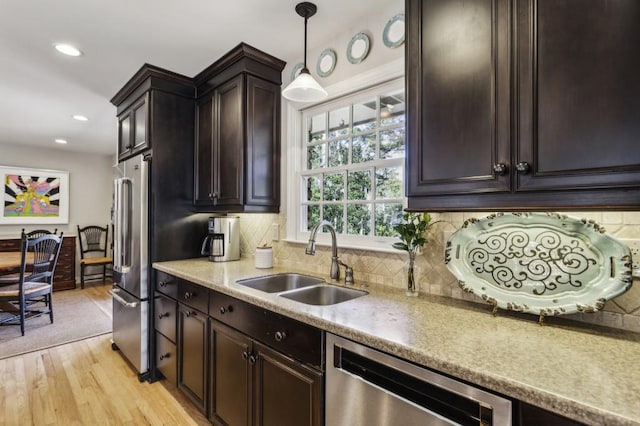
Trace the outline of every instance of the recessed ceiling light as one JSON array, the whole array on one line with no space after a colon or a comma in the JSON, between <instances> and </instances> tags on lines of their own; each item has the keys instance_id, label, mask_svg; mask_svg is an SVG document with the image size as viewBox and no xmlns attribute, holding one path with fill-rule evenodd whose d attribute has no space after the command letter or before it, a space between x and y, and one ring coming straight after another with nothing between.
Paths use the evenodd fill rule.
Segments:
<instances>
[{"instance_id":1,"label":"recessed ceiling light","mask_svg":"<svg viewBox=\"0 0 640 426\"><path fill-rule=\"evenodd\" d=\"M62 43L56 43L58 44L54 44L55 49L59 51L59 52L69 56L74 56L76 57L82 55L81 51L75 47L71 45Z\"/></svg>"},{"instance_id":2,"label":"recessed ceiling light","mask_svg":"<svg viewBox=\"0 0 640 426\"><path fill-rule=\"evenodd\" d=\"M67 140L61 139L55 139L55 142L59 144L67 144Z\"/></svg>"},{"instance_id":3,"label":"recessed ceiling light","mask_svg":"<svg viewBox=\"0 0 640 426\"><path fill-rule=\"evenodd\" d=\"M75 120L82 121L88 121L88 118L86 116L80 115L74 115L72 116Z\"/></svg>"}]
</instances>

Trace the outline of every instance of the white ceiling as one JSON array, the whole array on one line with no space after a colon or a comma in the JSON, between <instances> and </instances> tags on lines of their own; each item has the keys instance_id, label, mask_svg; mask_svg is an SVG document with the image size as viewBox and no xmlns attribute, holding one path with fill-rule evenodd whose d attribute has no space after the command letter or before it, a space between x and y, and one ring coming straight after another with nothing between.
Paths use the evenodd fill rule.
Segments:
<instances>
[{"instance_id":1,"label":"white ceiling","mask_svg":"<svg viewBox=\"0 0 640 426\"><path fill-rule=\"evenodd\" d=\"M114 154L117 137L115 111L109 100L145 62L192 77L242 41L284 60L302 60L304 20L295 13L295 0L2 0L0 9L0 144L18 144L103 154ZM384 6L388 0L315 0L319 12L309 20L309 49L356 22L363 12ZM69 42L85 53L77 58L62 55L53 49L53 43ZM75 113L89 117L89 122L80 122L71 118ZM56 138L68 139L67 146L53 143Z\"/></svg>"}]
</instances>

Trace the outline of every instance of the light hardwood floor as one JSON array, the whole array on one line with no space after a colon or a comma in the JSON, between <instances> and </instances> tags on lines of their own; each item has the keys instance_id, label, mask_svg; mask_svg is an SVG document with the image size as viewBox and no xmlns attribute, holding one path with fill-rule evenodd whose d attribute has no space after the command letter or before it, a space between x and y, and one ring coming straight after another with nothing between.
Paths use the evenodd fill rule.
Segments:
<instances>
[{"instance_id":1,"label":"light hardwood floor","mask_svg":"<svg viewBox=\"0 0 640 426\"><path fill-rule=\"evenodd\" d=\"M111 350L110 333L88 339L18 356L0 360L0 425L199 425L208 424L205 418L190 407L175 389L169 389L160 382L150 383L138 381L136 374L119 353ZM85 291L96 299L104 298L109 285L88 285Z\"/></svg>"}]
</instances>

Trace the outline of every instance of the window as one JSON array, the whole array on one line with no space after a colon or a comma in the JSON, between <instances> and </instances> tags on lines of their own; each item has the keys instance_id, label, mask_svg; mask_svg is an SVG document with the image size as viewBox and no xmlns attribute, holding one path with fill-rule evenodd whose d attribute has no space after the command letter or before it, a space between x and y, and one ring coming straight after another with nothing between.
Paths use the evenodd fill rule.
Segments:
<instances>
[{"instance_id":1,"label":"window","mask_svg":"<svg viewBox=\"0 0 640 426\"><path fill-rule=\"evenodd\" d=\"M385 238L394 236L393 225L401 219L404 202L405 104L404 82L400 79L303 111L302 116L302 134L300 138L299 195L300 216L298 222L298 234L308 233L311 228L322 219L331 222L340 236L341 242L358 246L369 246L372 242L377 241L389 246Z\"/></svg>"}]
</instances>

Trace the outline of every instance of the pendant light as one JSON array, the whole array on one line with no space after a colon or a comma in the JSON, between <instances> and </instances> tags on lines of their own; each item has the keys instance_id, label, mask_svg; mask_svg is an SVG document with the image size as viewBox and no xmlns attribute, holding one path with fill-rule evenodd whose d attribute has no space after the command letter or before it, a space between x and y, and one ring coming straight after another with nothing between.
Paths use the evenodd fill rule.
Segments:
<instances>
[{"instance_id":1,"label":"pendant light","mask_svg":"<svg viewBox=\"0 0 640 426\"><path fill-rule=\"evenodd\" d=\"M307 20L316 13L317 9L315 4L308 2L303 2L296 5L295 9L298 15L304 18L304 65L297 77L282 91L282 95L289 100L297 102L313 102L322 100L328 96L327 92L311 75L307 67Z\"/></svg>"}]
</instances>

